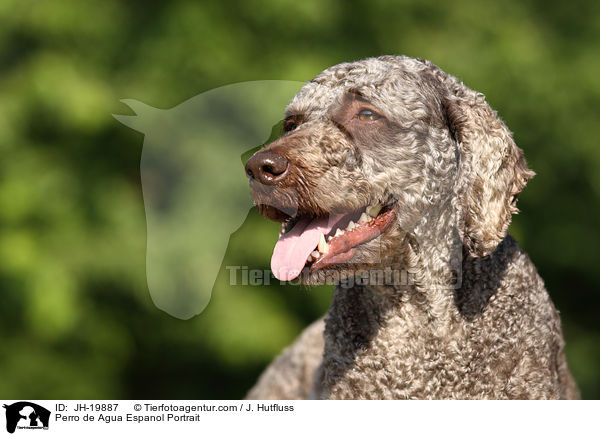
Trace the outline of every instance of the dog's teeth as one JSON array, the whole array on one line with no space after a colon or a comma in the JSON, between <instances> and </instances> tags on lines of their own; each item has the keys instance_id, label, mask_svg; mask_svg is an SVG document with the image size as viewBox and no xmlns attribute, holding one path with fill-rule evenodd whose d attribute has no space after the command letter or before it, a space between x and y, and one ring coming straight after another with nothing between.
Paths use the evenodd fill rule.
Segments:
<instances>
[{"instance_id":1,"label":"dog's teeth","mask_svg":"<svg viewBox=\"0 0 600 436\"><path fill-rule=\"evenodd\" d=\"M364 212L363 212L360 217L358 221L358 223L365 223L370 221L372 219Z\"/></svg>"},{"instance_id":2,"label":"dog's teeth","mask_svg":"<svg viewBox=\"0 0 600 436\"><path fill-rule=\"evenodd\" d=\"M323 253L324 254L328 252L329 248L327 243L323 234L321 234L319 242L317 247L319 252Z\"/></svg>"},{"instance_id":3,"label":"dog's teeth","mask_svg":"<svg viewBox=\"0 0 600 436\"><path fill-rule=\"evenodd\" d=\"M320 253L316 250L312 252L311 255L315 260L319 258L320 257Z\"/></svg>"},{"instance_id":4,"label":"dog's teeth","mask_svg":"<svg viewBox=\"0 0 600 436\"><path fill-rule=\"evenodd\" d=\"M378 215L382 208L383 207L379 204L375 204L366 208L366 213L370 216L374 218L375 217Z\"/></svg>"},{"instance_id":5,"label":"dog's teeth","mask_svg":"<svg viewBox=\"0 0 600 436\"><path fill-rule=\"evenodd\" d=\"M352 230L356 227L355 223L351 220L348 224L347 226L347 230Z\"/></svg>"},{"instance_id":6,"label":"dog's teeth","mask_svg":"<svg viewBox=\"0 0 600 436\"><path fill-rule=\"evenodd\" d=\"M327 238L327 242L330 242L333 238L333 236L328 236Z\"/></svg>"},{"instance_id":7,"label":"dog's teeth","mask_svg":"<svg viewBox=\"0 0 600 436\"><path fill-rule=\"evenodd\" d=\"M340 236L344 234L344 231L338 228L335 233L334 237L336 237Z\"/></svg>"}]
</instances>

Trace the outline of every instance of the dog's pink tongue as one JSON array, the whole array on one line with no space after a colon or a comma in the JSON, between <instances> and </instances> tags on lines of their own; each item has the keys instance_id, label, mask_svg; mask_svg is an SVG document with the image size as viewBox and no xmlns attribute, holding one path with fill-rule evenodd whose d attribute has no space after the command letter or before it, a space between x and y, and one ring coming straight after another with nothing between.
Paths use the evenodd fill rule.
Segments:
<instances>
[{"instance_id":1,"label":"dog's pink tongue","mask_svg":"<svg viewBox=\"0 0 600 436\"><path fill-rule=\"evenodd\" d=\"M292 280L298 276L302 270L311 252L315 250L320 238L321 233L325 234L329 233L338 220L339 216L333 216L313 220L306 218L301 220L288 232L279 239L275 246L271 261L271 269L275 277L282 281L287 281Z\"/></svg>"}]
</instances>

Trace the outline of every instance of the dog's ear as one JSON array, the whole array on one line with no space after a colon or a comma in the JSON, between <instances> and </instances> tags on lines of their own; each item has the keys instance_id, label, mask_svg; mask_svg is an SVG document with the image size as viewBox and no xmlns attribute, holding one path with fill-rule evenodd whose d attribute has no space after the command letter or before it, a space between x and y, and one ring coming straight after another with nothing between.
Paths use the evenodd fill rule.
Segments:
<instances>
[{"instance_id":1,"label":"dog's ear","mask_svg":"<svg viewBox=\"0 0 600 436\"><path fill-rule=\"evenodd\" d=\"M505 236L512 214L518 212L516 205L517 197L528 181L535 173L528 169L522 150L515 145L511 132L485 100L483 95L469 89L461 83L456 83L450 95L443 103L449 129L457 142L461 158L461 170L464 177L461 197L459 204L464 224L464 242L469 253L475 256L485 256L491 253Z\"/></svg>"}]
</instances>

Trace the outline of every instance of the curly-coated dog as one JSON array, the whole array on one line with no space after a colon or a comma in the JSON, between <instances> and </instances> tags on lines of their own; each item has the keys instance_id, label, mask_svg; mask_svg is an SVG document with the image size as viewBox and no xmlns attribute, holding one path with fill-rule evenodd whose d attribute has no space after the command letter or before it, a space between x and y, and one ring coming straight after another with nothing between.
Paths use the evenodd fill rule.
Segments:
<instances>
[{"instance_id":1,"label":"curly-coated dog","mask_svg":"<svg viewBox=\"0 0 600 436\"><path fill-rule=\"evenodd\" d=\"M577 399L578 391L566 365L559 317L532 262L507 232L517 197L534 173L528 169L521 149L515 145L511 133L483 97L428 61L399 56L384 56L330 67L304 86L286 110L282 136L252 156L245 165L255 203L264 216L284 223L270 263L274 274L279 280L299 280L308 284L336 282L332 304L325 318L314 323L265 371L247 397L253 399Z\"/></svg>"}]
</instances>

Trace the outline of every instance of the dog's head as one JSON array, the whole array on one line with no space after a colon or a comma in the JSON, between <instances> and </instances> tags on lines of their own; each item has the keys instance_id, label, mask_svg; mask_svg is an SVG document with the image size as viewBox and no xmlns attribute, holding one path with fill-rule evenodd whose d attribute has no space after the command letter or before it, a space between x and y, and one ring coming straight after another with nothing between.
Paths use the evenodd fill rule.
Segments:
<instances>
[{"instance_id":1,"label":"dog's head","mask_svg":"<svg viewBox=\"0 0 600 436\"><path fill-rule=\"evenodd\" d=\"M406 265L428 233L437 238L452 225L470 255L481 256L489 254L504 237L519 193L533 173L527 169L522 152L513 142L510 132L481 95L469 89L431 63L406 57L385 56L331 67L306 84L287 108L281 137L251 157L245 165L254 199L262 215L283 223L281 236L275 247L271 265L274 273L281 280L292 280L305 270L304 281L311 283L327 281L355 271L390 265ZM458 220L447 224L449 209Z\"/></svg>"}]
</instances>

